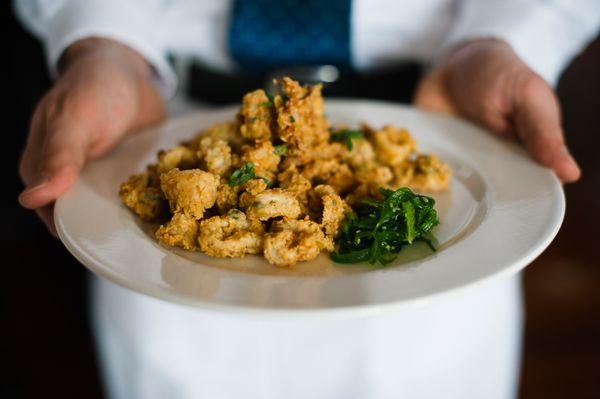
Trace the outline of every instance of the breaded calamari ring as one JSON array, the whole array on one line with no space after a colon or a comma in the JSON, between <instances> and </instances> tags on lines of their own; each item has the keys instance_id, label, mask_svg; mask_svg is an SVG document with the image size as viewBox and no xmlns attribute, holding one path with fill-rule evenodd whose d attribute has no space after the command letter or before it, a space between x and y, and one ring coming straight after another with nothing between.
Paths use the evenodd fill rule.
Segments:
<instances>
[{"instance_id":1,"label":"breaded calamari ring","mask_svg":"<svg viewBox=\"0 0 600 399\"><path fill-rule=\"evenodd\" d=\"M316 221L324 231L326 240L325 247L328 251L333 251L334 247L334 239L340 230L342 223L346 218L346 214L350 211L350 208L334 189L330 186L326 185L319 185L310 192L310 207L313 212L317 213Z\"/></svg>"},{"instance_id":2,"label":"breaded calamari ring","mask_svg":"<svg viewBox=\"0 0 600 399\"><path fill-rule=\"evenodd\" d=\"M253 222L247 219L245 214L241 211L237 209L232 209L225 215L211 217L200 222L199 244L202 251L208 255L219 257L241 257L247 254L256 254L262 252L264 231L262 224L257 221Z\"/></svg>"},{"instance_id":3,"label":"breaded calamari ring","mask_svg":"<svg viewBox=\"0 0 600 399\"><path fill-rule=\"evenodd\" d=\"M277 188L264 191L252 197L252 199L246 210L249 219L265 221L272 218L279 217L285 217L291 219L297 219L301 214L301 207L297 198L292 194L281 189Z\"/></svg>"}]
</instances>

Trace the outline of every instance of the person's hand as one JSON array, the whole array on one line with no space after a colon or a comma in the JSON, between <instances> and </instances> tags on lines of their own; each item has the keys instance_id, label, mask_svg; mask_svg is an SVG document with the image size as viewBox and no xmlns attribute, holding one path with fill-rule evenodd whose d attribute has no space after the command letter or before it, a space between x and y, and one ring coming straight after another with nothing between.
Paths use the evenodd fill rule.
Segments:
<instances>
[{"instance_id":1,"label":"person's hand","mask_svg":"<svg viewBox=\"0 0 600 399\"><path fill-rule=\"evenodd\" d=\"M62 72L51 89L40 101L33 115L26 147L22 155L19 172L26 189L19 195L19 201L22 206L36 211L46 224L51 233L56 234L53 221L53 202L72 185L86 161L104 155L129 133L164 118L164 105L161 97L151 83L151 69L142 57L131 49L112 41L92 38L77 42L66 51L61 62Z\"/></svg>"},{"instance_id":2,"label":"person's hand","mask_svg":"<svg viewBox=\"0 0 600 399\"><path fill-rule=\"evenodd\" d=\"M553 170L563 182L574 182L580 178L580 169L568 150L565 144L558 101L551 87L521 61L508 44L493 40L479 40L460 46L435 69L427 75L420 83L414 99L416 105L432 110L451 113L467 118L486 127L496 134L504 136L513 136L520 140L537 161Z\"/></svg>"}]
</instances>

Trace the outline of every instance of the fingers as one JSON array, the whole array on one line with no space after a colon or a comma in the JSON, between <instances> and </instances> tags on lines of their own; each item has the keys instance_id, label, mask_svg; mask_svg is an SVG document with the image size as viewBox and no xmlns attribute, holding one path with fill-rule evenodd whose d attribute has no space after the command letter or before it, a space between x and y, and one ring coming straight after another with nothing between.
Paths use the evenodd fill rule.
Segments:
<instances>
[{"instance_id":1,"label":"fingers","mask_svg":"<svg viewBox=\"0 0 600 399\"><path fill-rule=\"evenodd\" d=\"M566 146L561 126L559 105L555 96L550 87L540 78L533 74L525 81L516 98L514 116L514 122L516 133L536 160L546 166L554 170L560 180L566 183L573 182L579 179L581 172L576 162L569 152Z\"/></svg>"},{"instance_id":2,"label":"fingers","mask_svg":"<svg viewBox=\"0 0 600 399\"><path fill-rule=\"evenodd\" d=\"M434 70L425 76L418 85L413 101L413 103L417 106L427 110L452 114L456 114L457 113L448 93L446 85L446 78L444 70Z\"/></svg>"},{"instance_id":3,"label":"fingers","mask_svg":"<svg viewBox=\"0 0 600 399\"><path fill-rule=\"evenodd\" d=\"M45 128L45 137L41 138L42 134L36 131L31 131L32 140L23 156L22 167L26 188L18 198L21 205L30 209L36 209L47 205L54 201L72 185L84 164L91 135L91 126L68 116L61 116L56 121L39 124L31 127L39 129Z\"/></svg>"},{"instance_id":4,"label":"fingers","mask_svg":"<svg viewBox=\"0 0 600 399\"><path fill-rule=\"evenodd\" d=\"M500 107L491 100L485 101L479 101L472 105L470 96L465 102L450 93L453 83L448 81L449 77L447 72L442 69L438 69L431 72L422 79L417 88L413 101L415 105L427 110L451 114L461 116L480 124L490 129L495 133L500 135L507 136L511 134L513 130L510 123L502 111L502 107ZM457 91L461 92L461 88Z\"/></svg>"}]
</instances>

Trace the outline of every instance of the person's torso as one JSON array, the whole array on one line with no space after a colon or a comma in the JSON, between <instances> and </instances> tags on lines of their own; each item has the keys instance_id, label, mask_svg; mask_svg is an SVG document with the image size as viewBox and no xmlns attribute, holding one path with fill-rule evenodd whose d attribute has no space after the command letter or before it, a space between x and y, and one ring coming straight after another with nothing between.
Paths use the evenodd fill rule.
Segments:
<instances>
[{"instance_id":1,"label":"person's torso","mask_svg":"<svg viewBox=\"0 0 600 399\"><path fill-rule=\"evenodd\" d=\"M385 68L407 60L413 60L425 62L432 58L450 29L454 14L454 2L450 0L412 0L399 2L392 0L348 0L350 9L349 15L340 15L340 18L348 18L349 31L350 63L352 68L361 71ZM230 36L235 6L239 6L235 1L229 0L205 1L179 0L177 7L168 7L156 29L165 31L159 35L165 42L164 46L176 57L191 58L217 71L226 72L235 70L237 66L235 55L231 51L231 43ZM260 5L267 9L278 1L262 0ZM250 26L260 31L261 18L257 18ZM283 17L281 25L295 22ZM323 8L328 7L328 2L323 2Z\"/></svg>"}]
</instances>

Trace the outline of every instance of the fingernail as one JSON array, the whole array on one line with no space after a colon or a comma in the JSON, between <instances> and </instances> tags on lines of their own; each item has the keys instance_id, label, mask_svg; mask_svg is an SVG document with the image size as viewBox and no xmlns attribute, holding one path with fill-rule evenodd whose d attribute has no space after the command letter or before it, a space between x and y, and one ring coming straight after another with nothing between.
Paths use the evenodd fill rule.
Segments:
<instances>
[{"instance_id":1,"label":"fingernail","mask_svg":"<svg viewBox=\"0 0 600 399\"><path fill-rule=\"evenodd\" d=\"M559 161L555 165L556 170L560 170L562 172L564 181L569 182L576 181L581 175L581 170L577 162L568 149L564 148L563 151L563 155Z\"/></svg>"},{"instance_id":2,"label":"fingernail","mask_svg":"<svg viewBox=\"0 0 600 399\"><path fill-rule=\"evenodd\" d=\"M50 178L47 174L42 174L37 178L30 184L28 186L21 194L22 195L28 194L41 188L47 184L49 182Z\"/></svg>"}]
</instances>

